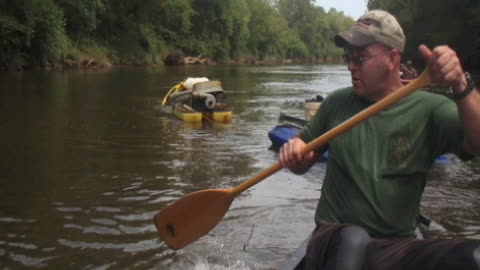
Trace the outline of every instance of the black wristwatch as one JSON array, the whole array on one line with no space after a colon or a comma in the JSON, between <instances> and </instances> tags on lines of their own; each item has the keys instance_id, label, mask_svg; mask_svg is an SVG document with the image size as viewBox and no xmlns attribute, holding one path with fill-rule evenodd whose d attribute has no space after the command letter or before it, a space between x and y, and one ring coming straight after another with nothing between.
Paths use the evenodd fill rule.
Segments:
<instances>
[{"instance_id":1,"label":"black wristwatch","mask_svg":"<svg viewBox=\"0 0 480 270\"><path fill-rule=\"evenodd\" d=\"M473 80L470 74L471 73L465 72L464 74L467 81L467 85L465 89L460 93L456 93L452 91L452 98L457 101L461 100L468 96L476 87L476 84Z\"/></svg>"}]
</instances>

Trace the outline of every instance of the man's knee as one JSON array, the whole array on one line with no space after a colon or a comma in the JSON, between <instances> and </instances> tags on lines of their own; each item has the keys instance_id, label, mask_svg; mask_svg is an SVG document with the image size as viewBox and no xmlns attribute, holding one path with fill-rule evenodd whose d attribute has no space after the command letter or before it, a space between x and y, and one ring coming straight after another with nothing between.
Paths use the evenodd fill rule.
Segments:
<instances>
[{"instance_id":1,"label":"man's knee","mask_svg":"<svg viewBox=\"0 0 480 270\"><path fill-rule=\"evenodd\" d=\"M473 251L473 259L476 264L477 269L480 269L480 246L476 248Z\"/></svg>"},{"instance_id":2,"label":"man's knee","mask_svg":"<svg viewBox=\"0 0 480 270\"><path fill-rule=\"evenodd\" d=\"M362 228L358 226L347 226L338 232L337 239L337 247L336 254L335 258L330 258L335 260L335 267L330 269L361 269L365 262L366 258L366 251L367 247L371 240L371 239L367 232Z\"/></svg>"},{"instance_id":3,"label":"man's knee","mask_svg":"<svg viewBox=\"0 0 480 270\"><path fill-rule=\"evenodd\" d=\"M344 248L348 250L360 249L364 250L369 243L370 243L371 239L368 233L363 228L358 226L353 225L351 226L347 226L339 231L338 239L339 247L343 249Z\"/></svg>"},{"instance_id":4,"label":"man's knee","mask_svg":"<svg viewBox=\"0 0 480 270\"><path fill-rule=\"evenodd\" d=\"M317 269L328 270L333 269L337 270L341 269L350 270L362 269L366 256L365 256L367 247L371 240L367 232L362 228L358 226L350 225L331 224L318 227L312 236L307 248L307 252L305 262L305 269Z\"/></svg>"}]
</instances>

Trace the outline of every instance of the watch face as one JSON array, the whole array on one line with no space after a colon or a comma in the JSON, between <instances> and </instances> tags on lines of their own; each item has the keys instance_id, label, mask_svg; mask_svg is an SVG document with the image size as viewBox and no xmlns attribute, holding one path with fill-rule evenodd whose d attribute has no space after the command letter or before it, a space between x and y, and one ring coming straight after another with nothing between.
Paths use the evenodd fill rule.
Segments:
<instances>
[{"instance_id":1,"label":"watch face","mask_svg":"<svg viewBox=\"0 0 480 270\"><path fill-rule=\"evenodd\" d=\"M469 85L466 87L470 87L468 86L472 85L473 80L472 79L471 74L469 72L465 72L464 74L467 81L467 85Z\"/></svg>"},{"instance_id":2,"label":"watch face","mask_svg":"<svg viewBox=\"0 0 480 270\"><path fill-rule=\"evenodd\" d=\"M470 90L468 91L474 90L472 89L476 87L476 86L475 82L474 82L472 77L470 73L466 72L465 71L465 75L467 82L467 87L465 91Z\"/></svg>"}]
</instances>

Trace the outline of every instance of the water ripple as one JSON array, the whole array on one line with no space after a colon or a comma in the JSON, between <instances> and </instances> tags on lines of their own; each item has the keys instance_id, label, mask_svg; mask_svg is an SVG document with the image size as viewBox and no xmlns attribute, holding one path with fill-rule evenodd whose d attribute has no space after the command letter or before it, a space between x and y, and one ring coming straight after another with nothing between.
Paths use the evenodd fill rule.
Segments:
<instances>
[{"instance_id":1,"label":"water ripple","mask_svg":"<svg viewBox=\"0 0 480 270\"><path fill-rule=\"evenodd\" d=\"M103 249L101 250L110 249L119 250L128 253L140 252L158 249L165 244L159 242L155 240L146 240L140 241L136 243L117 243L95 242L91 242L73 241L65 239L58 239L57 241L62 245L68 247L76 249Z\"/></svg>"}]
</instances>

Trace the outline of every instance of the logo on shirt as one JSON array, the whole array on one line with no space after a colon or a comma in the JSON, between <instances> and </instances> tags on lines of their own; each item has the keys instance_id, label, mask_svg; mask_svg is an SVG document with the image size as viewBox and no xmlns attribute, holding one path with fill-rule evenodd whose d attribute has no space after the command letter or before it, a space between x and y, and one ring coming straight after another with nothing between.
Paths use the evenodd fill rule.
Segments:
<instances>
[{"instance_id":1,"label":"logo on shirt","mask_svg":"<svg viewBox=\"0 0 480 270\"><path fill-rule=\"evenodd\" d=\"M403 163L406 163L407 159L411 152L411 146L410 141L409 141L407 136L403 135L399 135L392 138L390 145L390 164L395 166L396 167L401 167Z\"/></svg>"}]
</instances>

